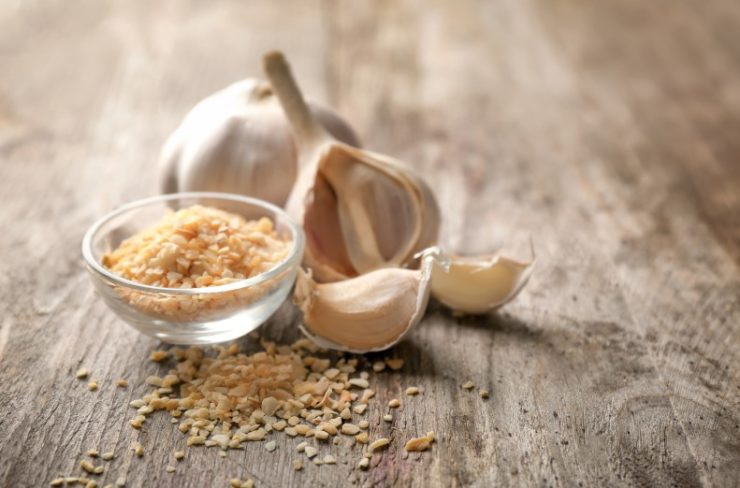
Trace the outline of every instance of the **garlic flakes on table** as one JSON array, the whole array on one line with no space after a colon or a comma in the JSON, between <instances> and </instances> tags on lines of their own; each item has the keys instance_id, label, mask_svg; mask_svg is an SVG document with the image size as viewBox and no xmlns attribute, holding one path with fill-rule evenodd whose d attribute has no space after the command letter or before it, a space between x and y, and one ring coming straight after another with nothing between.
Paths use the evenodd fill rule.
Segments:
<instances>
[{"instance_id":1,"label":"garlic flakes on table","mask_svg":"<svg viewBox=\"0 0 740 488\"><path fill-rule=\"evenodd\" d=\"M264 56L264 69L283 107L292 127L299 150L299 169L297 179L286 205L286 211L303 226L306 236L304 264L312 270L314 279L319 282L339 281L383 268L404 266L412 262L415 254L436 242L440 217L436 201L429 187L404 164L386 156L352 147L335 139L321 127L307 106L282 54L274 51Z\"/></svg>"},{"instance_id":2,"label":"garlic flakes on table","mask_svg":"<svg viewBox=\"0 0 740 488\"><path fill-rule=\"evenodd\" d=\"M297 280L293 300L304 313L302 329L305 334L321 347L359 353L384 350L396 344L422 317L426 309L430 290L429 285L434 257L426 252L422 257L421 269L416 270L389 268L378 270L339 282L317 284L308 273L301 271Z\"/></svg>"},{"instance_id":3,"label":"garlic flakes on table","mask_svg":"<svg viewBox=\"0 0 740 488\"><path fill-rule=\"evenodd\" d=\"M480 257L465 257L446 254L437 248L432 252L435 256L431 280L431 294L443 304L456 311L472 314L486 313L512 300L526 284L530 276L535 260L534 250L532 246L530 260L523 262L499 255Z\"/></svg>"},{"instance_id":4,"label":"garlic flakes on table","mask_svg":"<svg viewBox=\"0 0 740 488\"><path fill-rule=\"evenodd\" d=\"M190 191L214 191L235 193L261 198L281 206L285 203L295 180L298 167L297 152L290 126L269 83L255 79L247 79L233 84L211 95L200 102L188 113L180 125L167 139L160 156L160 185L163 193ZM358 145L358 139L350 126L331 110L309 102L311 112L321 125L335 137L351 145Z\"/></svg>"}]
</instances>

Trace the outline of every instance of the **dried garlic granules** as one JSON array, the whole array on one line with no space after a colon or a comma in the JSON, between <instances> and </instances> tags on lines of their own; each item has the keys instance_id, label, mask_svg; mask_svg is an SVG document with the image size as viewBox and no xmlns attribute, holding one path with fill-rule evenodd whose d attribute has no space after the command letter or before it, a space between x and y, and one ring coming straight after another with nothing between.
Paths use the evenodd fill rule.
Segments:
<instances>
[{"instance_id":1,"label":"dried garlic granules","mask_svg":"<svg viewBox=\"0 0 740 488\"><path fill-rule=\"evenodd\" d=\"M273 451L278 445L268 437L280 431L290 436L313 437L318 443L340 434L363 437L355 440L361 443L367 442L367 420L359 420L359 426L352 423L352 412L365 411L368 400L374 396L366 374L355 375L359 360L342 358L332 365L330 360L309 355L318 350L310 341L303 339L290 346L263 342L264 351L248 354L239 353L236 344L226 348L217 346L218 357L207 356L201 348L172 349L170 356L179 362L163 377L148 377L146 383L155 388L151 393L129 404L137 410L131 426L140 428L149 414L166 409L178 422L180 431L188 436L186 445L240 449L245 442L266 440L265 449ZM299 443L299 449L311 459L318 455L317 447ZM366 388L361 396L354 392L357 387Z\"/></svg>"},{"instance_id":2,"label":"dried garlic granules","mask_svg":"<svg viewBox=\"0 0 740 488\"><path fill-rule=\"evenodd\" d=\"M405 450L409 452L418 451L423 451L428 449L435 440L435 436L434 432L428 432L426 436L415 438L410 439L405 445Z\"/></svg>"},{"instance_id":3,"label":"dried garlic granules","mask_svg":"<svg viewBox=\"0 0 740 488\"><path fill-rule=\"evenodd\" d=\"M159 223L143 230L122 242L117 249L103 256L102 265L126 279L152 286L172 288L195 288L221 285L258 275L272 268L288 256L291 244L277 235L271 220L265 217L255 221L248 221L238 215L214 208L198 205L165 214Z\"/></svg>"}]
</instances>

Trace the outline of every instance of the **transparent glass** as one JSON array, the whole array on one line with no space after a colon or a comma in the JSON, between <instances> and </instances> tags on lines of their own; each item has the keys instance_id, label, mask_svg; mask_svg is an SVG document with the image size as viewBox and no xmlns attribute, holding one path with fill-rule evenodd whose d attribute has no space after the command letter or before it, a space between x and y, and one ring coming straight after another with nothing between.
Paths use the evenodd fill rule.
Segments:
<instances>
[{"instance_id":1,"label":"transparent glass","mask_svg":"<svg viewBox=\"0 0 740 488\"><path fill-rule=\"evenodd\" d=\"M244 335L260 326L280 307L293 286L303 253L304 239L302 229L290 219L283 210L265 201L244 196L222 193L193 192L163 195L130 203L106 215L90 228L83 239L82 253L94 286L104 301L119 317L142 333L171 344L204 344L228 341ZM273 268L259 275L224 285L189 289L155 287L133 282L111 272L101 264L102 255L116 248L122 240L157 222L168 209L176 210L196 204L213 207L244 216L248 220L269 217L274 223L277 234L293 243L289 256Z\"/></svg>"}]
</instances>

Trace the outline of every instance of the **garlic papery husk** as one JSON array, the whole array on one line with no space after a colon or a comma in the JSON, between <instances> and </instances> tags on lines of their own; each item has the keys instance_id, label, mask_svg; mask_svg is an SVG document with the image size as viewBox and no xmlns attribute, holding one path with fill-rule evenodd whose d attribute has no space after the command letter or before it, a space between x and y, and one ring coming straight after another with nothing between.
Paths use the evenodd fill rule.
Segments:
<instances>
[{"instance_id":1,"label":"garlic papery husk","mask_svg":"<svg viewBox=\"0 0 740 488\"><path fill-rule=\"evenodd\" d=\"M343 280L382 268L409 265L416 253L436 243L440 217L436 201L429 187L405 164L383 155L355 148L334 139L316 120L307 107L282 54L275 52L264 57L265 71L291 123L299 151L299 174L286 205L287 212L302 224L307 238L303 264L312 269L315 281L326 282Z\"/></svg>"},{"instance_id":2,"label":"garlic papery husk","mask_svg":"<svg viewBox=\"0 0 740 488\"><path fill-rule=\"evenodd\" d=\"M431 281L431 294L440 302L455 311L472 314L484 314L513 300L526 284L531 274L535 260L534 250L530 243L532 257L524 262L500 255L476 257L468 257L448 255L438 249L434 252L434 262Z\"/></svg>"},{"instance_id":3,"label":"garlic papery husk","mask_svg":"<svg viewBox=\"0 0 740 488\"><path fill-rule=\"evenodd\" d=\"M267 82L255 79L247 79L233 84L200 101L186 116L180 125L167 140L160 155L160 185L163 193L190 191L214 191L243 194L263 199L283 206L295 181L298 168L298 154L291 127L271 87ZM308 104L315 119L335 137L351 145L359 145L353 129L334 112L313 102Z\"/></svg>"},{"instance_id":4,"label":"garlic papery husk","mask_svg":"<svg viewBox=\"0 0 740 488\"><path fill-rule=\"evenodd\" d=\"M434 258L430 255L424 255L419 270L392 268L378 270L353 278L338 282L318 284L303 269L299 273L293 299L304 314L301 330L320 347L358 353L384 350L396 344L420 321L426 309L430 291L430 279Z\"/></svg>"}]
</instances>

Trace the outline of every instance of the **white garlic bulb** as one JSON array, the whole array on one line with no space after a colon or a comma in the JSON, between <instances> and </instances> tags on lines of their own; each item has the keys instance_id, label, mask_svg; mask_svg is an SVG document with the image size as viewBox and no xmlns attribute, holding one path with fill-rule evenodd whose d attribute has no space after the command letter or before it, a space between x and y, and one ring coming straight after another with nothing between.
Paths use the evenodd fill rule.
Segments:
<instances>
[{"instance_id":1,"label":"white garlic bulb","mask_svg":"<svg viewBox=\"0 0 740 488\"><path fill-rule=\"evenodd\" d=\"M233 84L211 95L200 102L188 113L180 125L167 140L160 155L160 186L163 193L187 191L215 191L243 194L263 199L282 206L291 191L298 169L298 155L291 128L279 103L268 83L257 79L247 79ZM310 108L312 114L326 130L338 139L352 145L358 145L358 140L352 128L335 113L312 102Z\"/></svg>"},{"instance_id":2,"label":"white garlic bulb","mask_svg":"<svg viewBox=\"0 0 740 488\"><path fill-rule=\"evenodd\" d=\"M320 282L339 281L382 268L403 266L411 263L416 253L436 242L440 217L436 201L429 187L405 164L383 155L355 148L336 140L324 130L307 107L282 54L275 52L264 56L264 68L293 128L299 151L299 172L286 206L287 212L302 225L306 234L305 265L312 269L315 279Z\"/></svg>"},{"instance_id":3,"label":"white garlic bulb","mask_svg":"<svg viewBox=\"0 0 740 488\"><path fill-rule=\"evenodd\" d=\"M293 301L303 312L303 324L301 328L308 337L321 347L357 353L384 350L396 344L422 319L427 306L430 290L429 285L434 256L424 255L419 270L392 268L381 269L347 280L329 283L317 284L308 273L300 272L297 281Z\"/></svg>"}]
</instances>

